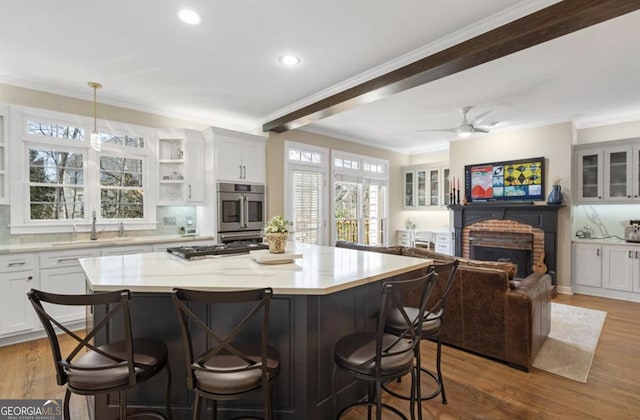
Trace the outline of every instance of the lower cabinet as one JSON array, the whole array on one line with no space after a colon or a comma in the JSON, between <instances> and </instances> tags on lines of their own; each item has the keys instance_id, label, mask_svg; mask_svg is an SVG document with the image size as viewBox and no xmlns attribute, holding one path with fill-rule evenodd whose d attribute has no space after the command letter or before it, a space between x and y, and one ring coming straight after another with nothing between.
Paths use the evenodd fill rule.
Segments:
<instances>
[{"instance_id":1,"label":"lower cabinet","mask_svg":"<svg viewBox=\"0 0 640 420\"><path fill-rule=\"evenodd\" d=\"M597 244L593 244L573 243L573 265L574 287L579 286L598 288L602 288L602 246Z\"/></svg>"},{"instance_id":2,"label":"lower cabinet","mask_svg":"<svg viewBox=\"0 0 640 420\"><path fill-rule=\"evenodd\" d=\"M27 297L27 293L30 289L39 287L36 271L32 269L28 270L3 273L0 276L0 336L4 336L30 332L38 328L39 325L33 308Z\"/></svg>"},{"instance_id":3,"label":"lower cabinet","mask_svg":"<svg viewBox=\"0 0 640 420\"><path fill-rule=\"evenodd\" d=\"M575 292L593 295L640 302L640 246L625 244L598 244L574 243L572 247L573 256L572 260L573 264L573 283L572 287Z\"/></svg>"},{"instance_id":4,"label":"lower cabinet","mask_svg":"<svg viewBox=\"0 0 640 420\"><path fill-rule=\"evenodd\" d=\"M84 273L78 261L79 258L87 258L99 256L99 251L96 249L86 249L84 250L66 250L62 251L46 252L39 255L40 269L40 288L44 291L63 294L82 294L86 293L86 281ZM62 306L54 306L50 308L47 308L55 319L66 324L82 322L86 319L85 307Z\"/></svg>"}]
</instances>

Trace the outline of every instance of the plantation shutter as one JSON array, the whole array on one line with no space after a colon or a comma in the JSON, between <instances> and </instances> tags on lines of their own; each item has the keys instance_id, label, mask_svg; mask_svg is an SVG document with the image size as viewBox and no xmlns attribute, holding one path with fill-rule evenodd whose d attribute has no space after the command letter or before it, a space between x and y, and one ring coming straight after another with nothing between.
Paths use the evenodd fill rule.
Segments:
<instances>
[{"instance_id":1,"label":"plantation shutter","mask_svg":"<svg viewBox=\"0 0 640 420\"><path fill-rule=\"evenodd\" d=\"M301 242L313 244L320 244L319 240L322 230L324 222L323 211L323 177L322 172L306 170L294 169L292 172L293 177L294 213L295 239Z\"/></svg>"}]
</instances>

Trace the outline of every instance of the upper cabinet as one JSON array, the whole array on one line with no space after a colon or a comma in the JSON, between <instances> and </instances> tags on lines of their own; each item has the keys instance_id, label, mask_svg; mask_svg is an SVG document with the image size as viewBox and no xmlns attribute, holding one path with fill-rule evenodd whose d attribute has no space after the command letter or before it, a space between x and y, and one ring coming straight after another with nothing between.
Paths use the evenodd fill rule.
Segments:
<instances>
[{"instance_id":1,"label":"upper cabinet","mask_svg":"<svg viewBox=\"0 0 640 420\"><path fill-rule=\"evenodd\" d=\"M8 204L8 151L7 147L8 143L8 106L0 106L0 204Z\"/></svg>"},{"instance_id":2,"label":"upper cabinet","mask_svg":"<svg viewBox=\"0 0 640 420\"><path fill-rule=\"evenodd\" d=\"M175 130L160 130L158 138L158 181L159 185L158 194L158 205L196 205L205 201L205 152L204 137L202 133L198 131L185 129L177 129Z\"/></svg>"},{"instance_id":3,"label":"upper cabinet","mask_svg":"<svg viewBox=\"0 0 640 420\"><path fill-rule=\"evenodd\" d=\"M576 147L576 166L577 170L576 179L577 202L581 204L606 203L640 203L640 138L627 140L595 144Z\"/></svg>"},{"instance_id":4,"label":"upper cabinet","mask_svg":"<svg viewBox=\"0 0 640 420\"><path fill-rule=\"evenodd\" d=\"M261 137L231 132L224 130L214 130L215 169L217 181L225 181L245 183L264 183L266 179L265 169L266 165L265 139Z\"/></svg>"},{"instance_id":5,"label":"upper cabinet","mask_svg":"<svg viewBox=\"0 0 640 420\"><path fill-rule=\"evenodd\" d=\"M433 166L411 166L403 168L403 204L405 208L424 208L438 206L445 206L450 204L449 189L449 168L443 165L437 165Z\"/></svg>"}]
</instances>

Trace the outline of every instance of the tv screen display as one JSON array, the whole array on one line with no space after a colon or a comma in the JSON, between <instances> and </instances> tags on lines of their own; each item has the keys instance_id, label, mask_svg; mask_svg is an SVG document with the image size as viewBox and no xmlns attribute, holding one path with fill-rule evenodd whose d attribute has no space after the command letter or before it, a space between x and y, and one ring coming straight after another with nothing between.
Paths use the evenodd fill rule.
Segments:
<instances>
[{"instance_id":1,"label":"tv screen display","mask_svg":"<svg viewBox=\"0 0 640 420\"><path fill-rule=\"evenodd\" d=\"M468 202L509 201L539 201L545 199L544 176L544 157L478 164L465 166L465 192Z\"/></svg>"}]
</instances>

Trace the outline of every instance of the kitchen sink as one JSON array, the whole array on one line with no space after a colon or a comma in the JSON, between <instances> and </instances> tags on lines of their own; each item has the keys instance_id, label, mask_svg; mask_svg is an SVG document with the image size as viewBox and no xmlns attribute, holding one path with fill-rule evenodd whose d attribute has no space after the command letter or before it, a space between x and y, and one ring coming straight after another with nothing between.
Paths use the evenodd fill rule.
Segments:
<instances>
[{"instance_id":1,"label":"kitchen sink","mask_svg":"<svg viewBox=\"0 0 640 420\"><path fill-rule=\"evenodd\" d=\"M85 239L57 242L50 244L53 246L69 246L87 244L99 244L103 245L114 244L118 244L124 242L134 241L136 237L117 237L113 238L99 238L96 240Z\"/></svg>"}]
</instances>

